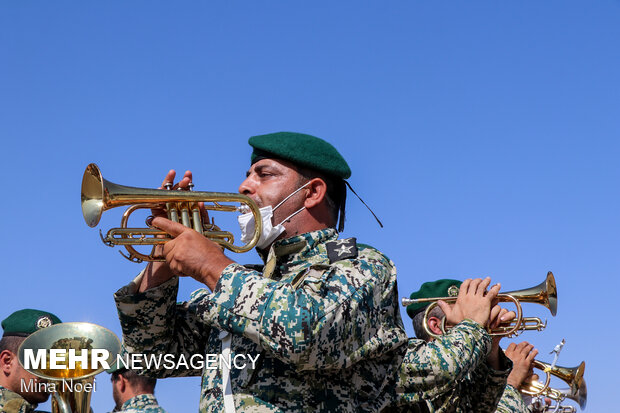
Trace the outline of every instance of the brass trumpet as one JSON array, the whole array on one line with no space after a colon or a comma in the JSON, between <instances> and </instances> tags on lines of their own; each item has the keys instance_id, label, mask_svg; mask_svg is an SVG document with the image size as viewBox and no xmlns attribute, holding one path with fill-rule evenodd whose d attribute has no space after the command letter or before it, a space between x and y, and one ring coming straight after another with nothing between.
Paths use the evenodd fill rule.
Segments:
<instances>
[{"instance_id":1,"label":"brass trumpet","mask_svg":"<svg viewBox=\"0 0 620 413\"><path fill-rule=\"evenodd\" d=\"M110 229L105 237L100 236L107 246L124 245L129 255L122 255L133 262L152 261L166 261L162 257L156 256L153 251L148 255L140 253L132 246L136 245L160 245L172 239L166 232L153 228L127 228L130 214L139 209L165 209L170 220L181 223L185 226L192 228L223 247L237 253L247 252L255 246L260 237L262 222L259 209L255 202L245 195L232 193L180 191L140 188L118 185L105 180L96 164L90 163L83 174L81 197L82 212L87 225L93 227L97 225L103 212L111 208L131 205L123 214L120 227ZM239 211L243 212L248 211L253 213L255 224L254 232L251 240L243 245L234 245L234 237L231 232L223 231L213 223L203 223L198 203L203 201L205 210L234 212ZM240 206L230 205L235 202Z\"/></svg>"},{"instance_id":2,"label":"brass trumpet","mask_svg":"<svg viewBox=\"0 0 620 413\"><path fill-rule=\"evenodd\" d=\"M587 401L587 388L584 376L585 368L585 362L580 363L578 366L569 368L567 367L556 366L552 368L551 364L534 360L533 367L542 371L546 374L544 382L536 381L524 383L519 390L521 393L533 396L547 397L554 400L559 404L566 399L570 399L578 403L581 409L585 409ZM550 381L551 375L559 378L568 384L569 389L556 389L550 387Z\"/></svg>"},{"instance_id":3,"label":"brass trumpet","mask_svg":"<svg viewBox=\"0 0 620 413\"><path fill-rule=\"evenodd\" d=\"M32 350L34 355L40 350L50 351L55 350L62 350L65 356L73 349L78 359L72 369L70 361L65 357L64 367L56 368L51 364L51 357L39 365L28 369L29 372L53 384L52 403L52 413L91 413L90 401L93 390L95 376L103 371L106 367L100 365L95 369L91 364L94 358L92 351L96 349L107 351L108 356L105 360L109 367L114 361L121 348L121 342L114 333L106 328L95 324L83 322L70 322L57 324L41 329L27 337L18 348L18 358L23 367L26 363L26 350Z\"/></svg>"},{"instance_id":4,"label":"brass trumpet","mask_svg":"<svg viewBox=\"0 0 620 413\"><path fill-rule=\"evenodd\" d=\"M518 335L521 331L528 330L534 330L541 331L546 327L546 323L536 317L523 317L521 303L535 303L540 304L548 308L554 317L557 312L557 288L553 273L549 271L544 281L535 287L498 294L497 298L501 302L513 302L516 307L516 317L510 324L490 330L489 334L493 336L507 336ZM441 300L447 302L455 303L458 297L433 297L416 299L402 298L402 305L407 306L414 303L422 303L427 302L431 303L426 309L423 322L424 327L429 336L438 338L441 337L431 332L428 326L428 318L431 310L437 306L437 301ZM444 316L441 327L443 332L446 332L445 323L446 321Z\"/></svg>"}]
</instances>

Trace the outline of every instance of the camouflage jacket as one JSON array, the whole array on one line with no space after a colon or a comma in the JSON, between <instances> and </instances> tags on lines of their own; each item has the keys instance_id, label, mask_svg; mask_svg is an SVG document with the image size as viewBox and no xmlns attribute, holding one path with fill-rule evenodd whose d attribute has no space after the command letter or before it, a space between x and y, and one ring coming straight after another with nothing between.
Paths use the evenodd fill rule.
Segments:
<instances>
[{"instance_id":1,"label":"camouflage jacket","mask_svg":"<svg viewBox=\"0 0 620 413\"><path fill-rule=\"evenodd\" d=\"M428 342L413 338L409 339L408 347L399 370L399 376L396 390L398 395L397 410L417 412L494 412L506 384L507 377L513 364L501 353L500 358L501 371L495 371L488 366L485 361L491 346L491 339L487 332L478 324L470 320L464 320L439 339Z\"/></svg>"},{"instance_id":2,"label":"camouflage jacket","mask_svg":"<svg viewBox=\"0 0 620 413\"><path fill-rule=\"evenodd\" d=\"M132 398L128 400L123 404L118 412L123 413L167 413L158 403L154 395L152 394L142 394Z\"/></svg>"},{"instance_id":3,"label":"camouflage jacket","mask_svg":"<svg viewBox=\"0 0 620 413\"><path fill-rule=\"evenodd\" d=\"M495 412L500 413L529 413L533 411L525 402L520 392L517 391L514 387L510 385L506 385L503 394Z\"/></svg>"},{"instance_id":4,"label":"camouflage jacket","mask_svg":"<svg viewBox=\"0 0 620 413\"><path fill-rule=\"evenodd\" d=\"M24 399L18 394L0 385L0 412L5 413L31 413L35 412L36 405L31 404Z\"/></svg>"},{"instance_id":5,"label":"camouflage jacket","mask_svg":"<svg viewBox=\"0 0 620 413\"><path fill-rule=\"evenodd\" d=\"M264 275L254 269L236 264L226 267L213 293L205 289L195 291L188 302L177 304L178 279L174 278L153 289L135 294L138 279L115 294L122 328L125 351L133 353L172 353L190 358L194 354L221 354L222 338L231 333L231 355L249 355L259 358L255 365L229 370L236 411L268 411L347 412L374 411L391 402L395 380L392 365L394 358L407 339L399 312L396 282L396 271L392 262L376 249L356 243L354 239L337 240L337 232L331 228L276 241L270 249ZM200 412L220 412L224 410L222 367L211 369L191 369L179 370L151 369L150 373L162 377L202 374Z\"/></svg>"}]
</instances>

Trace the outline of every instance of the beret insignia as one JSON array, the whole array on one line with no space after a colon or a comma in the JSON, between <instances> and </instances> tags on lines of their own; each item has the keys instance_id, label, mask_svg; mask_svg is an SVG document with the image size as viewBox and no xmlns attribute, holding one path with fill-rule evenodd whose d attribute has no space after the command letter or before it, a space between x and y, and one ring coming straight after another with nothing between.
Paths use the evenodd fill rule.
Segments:
<instances>
[{"instance_id":1,"label":"beret insignia","mask_svg":"<svg viewBox=\"0 0 620 413\"><path fill-rule=\"evenodd\" d=\"M36 324L37 329L40 329L48 327L52 325L53 323L52 319L48 316L47 315L43 315L37 319Z\"/></svg>"}]
</instances>

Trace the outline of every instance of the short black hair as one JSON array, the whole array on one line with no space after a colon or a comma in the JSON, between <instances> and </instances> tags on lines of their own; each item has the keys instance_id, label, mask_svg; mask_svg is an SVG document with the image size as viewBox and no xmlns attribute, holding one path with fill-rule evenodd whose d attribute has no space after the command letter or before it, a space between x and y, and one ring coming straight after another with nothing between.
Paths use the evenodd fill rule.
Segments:
<instances>
[{"instance_id":1,"label":"short black hair","mask_svg":"<svg viewBox=\"0 0 620 413\"><path fill-rule=\"evenodd\" d=\"M3 336L0 340L0 352L7 350L15 354L17 354L19 347L25 339L25 337L17 336Z\"/></svg>"},{"instance_id":2,"label":"short black hair","mask_svg":"<svg viewBox=\"0 0 620 413\"><path fill-rule=\"evenodd\" d=\"M129 383L134 389L147 392L148 393L154 393L154 390L157 380L158 379L146 376L137 374L135 371L127 369L122 368L112 373L111 378L112 382L115 382L119 380L119 376L123 376Z\"/></svg>"},{"instance_id":3,"label":"short black hair","mask_svg":"<svg viewBox=\"0 0 620 413\"><path fill-rule=\"evenodd\" d=\"M344 227L346 199L346 185L344 180L338 177L329 175L315 170L299 166L297 166L297 171L301 176L300 184L315 178L320 178L326 183L327 189L325 198L331 217L331 227L338 227L339 232L343 231ZM340 215L340 222L339 219L339 213Z\"/></svg>"}]
</instances>

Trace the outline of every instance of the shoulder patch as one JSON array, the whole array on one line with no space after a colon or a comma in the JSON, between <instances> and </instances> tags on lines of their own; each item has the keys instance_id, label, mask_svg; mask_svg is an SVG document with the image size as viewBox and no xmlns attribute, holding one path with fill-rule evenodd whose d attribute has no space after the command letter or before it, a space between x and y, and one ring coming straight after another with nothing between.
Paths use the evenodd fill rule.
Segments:
<instances>
[{"instance_id":1,"label":"shoulder patch","mask_svg":"<svg viewBox=\"0 0 620 413\"><path fill-rule=\"evenodd\" d=\"M338 261L357 257L358 253L356 238L346 238L348 239L343 239L332 241L325 243L330 263Z\"/></svg>"}]
</instances>

